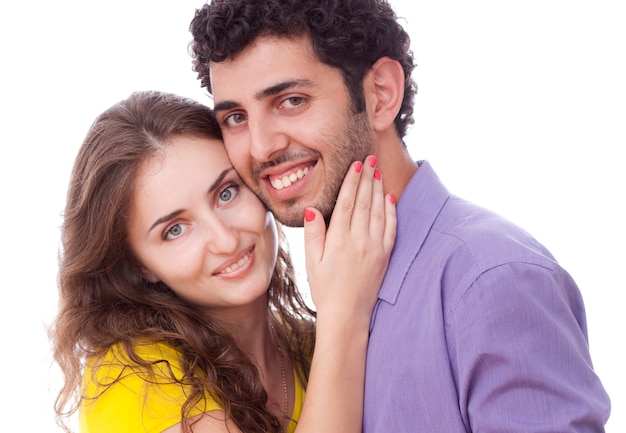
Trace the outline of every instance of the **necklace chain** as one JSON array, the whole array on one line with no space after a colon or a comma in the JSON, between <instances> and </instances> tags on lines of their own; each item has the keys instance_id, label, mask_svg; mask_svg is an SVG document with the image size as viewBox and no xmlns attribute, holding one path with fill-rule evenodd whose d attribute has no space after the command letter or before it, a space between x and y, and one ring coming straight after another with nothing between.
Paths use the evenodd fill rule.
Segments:
<instances>
[{"instance_id":1,"label":"necklace chain","mask_svg":"<svg viewBox=\"0 0 626 433\"><path fill-rule=\"evenodd\" d=\"M280 344L273 324L271 318L269 321L269 325L276 347L280 360L281 374L283 390L283 412L286 418L288 416L288 394L286 376L285 358Z\"/></svg>"}]
</instances>

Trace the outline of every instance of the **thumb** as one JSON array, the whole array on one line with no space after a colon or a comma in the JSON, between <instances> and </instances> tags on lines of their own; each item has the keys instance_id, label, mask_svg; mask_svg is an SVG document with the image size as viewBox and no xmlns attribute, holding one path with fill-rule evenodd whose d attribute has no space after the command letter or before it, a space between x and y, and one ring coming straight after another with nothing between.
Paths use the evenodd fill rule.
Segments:
<instances>
[{"instance_id":1,"label":"thumb","mask_svg":"<svg viewBox=\"0 0 626 433\"><path fill-rule=\"evenodd\" d=\"M312 271L315 264L320 262L323 256L326 236L326 227L324 219L319 211L314 208L306 208L304 212L304 238L305 260L307 272Z\"/></svg>"}]
</instances>

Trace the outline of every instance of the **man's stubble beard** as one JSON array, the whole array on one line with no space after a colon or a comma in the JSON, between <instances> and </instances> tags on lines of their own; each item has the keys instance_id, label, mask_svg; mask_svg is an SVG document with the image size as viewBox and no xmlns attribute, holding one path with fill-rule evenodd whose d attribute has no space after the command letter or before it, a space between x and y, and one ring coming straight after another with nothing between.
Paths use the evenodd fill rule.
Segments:
<instances>
[{"instance_id":1,"label":"man's stubble beard","mask_svg":"<svg viewBox=\"0 0 626 433\"><path fill-rule=\"evenodd\" d=\"M344 127L342 131L337 132L333 130L322 131L320 134L326 145L327 152L323 155L324 167L324 186L320 195L311 203L304 202L300 199L289 200L281 203L280 207L274 206L265 194L257 186L256 193L282 224L292 227L303 227L303 212L306 207L315 207L321 212L328 226L345 175L352 162L364 160L366 156L374 153L373 135L371 131L366 112L356 114L349 112L345 117Z\"/></svg>"}]
</instances>

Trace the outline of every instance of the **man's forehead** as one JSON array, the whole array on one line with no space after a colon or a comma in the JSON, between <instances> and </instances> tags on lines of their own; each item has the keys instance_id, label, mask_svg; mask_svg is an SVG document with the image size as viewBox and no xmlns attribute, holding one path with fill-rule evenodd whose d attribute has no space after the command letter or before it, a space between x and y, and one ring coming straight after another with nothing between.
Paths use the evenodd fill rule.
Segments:
<instances>
[{"instance_id":1,"label":"man's forehead","mask_svg":"<svg viewBox=\"0 0 626 433\"><path fill-rule=\"evenodd\" d=\"M289 87L305 86L310 87L315 80L316 68L327 67L319 62L312 53L312 49L303 49L303 43L309 43L302 39L288 39L271 37L257 38L257 40L237 55L222 62L212 62L209 69L211 80L214 103L237 100L242 97L259 99L269 96Z\"/></svg>"}]
</instances>

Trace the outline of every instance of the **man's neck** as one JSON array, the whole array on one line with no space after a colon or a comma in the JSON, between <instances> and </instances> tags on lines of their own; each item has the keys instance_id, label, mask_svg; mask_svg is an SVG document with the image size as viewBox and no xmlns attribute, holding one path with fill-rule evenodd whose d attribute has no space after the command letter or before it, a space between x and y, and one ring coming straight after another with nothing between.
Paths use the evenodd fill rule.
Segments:
<instances>
[{"instance_id":1,"label":"man's neck","mask_svg":"<svg viewBox=\"0 0 626 433\"><path fill-rule=\"evenodd\" d=\"M406 187L417 170L418 166L400 139L396 135L392 139L380 142L378 151L376 155L378 160L377 165L382 174L385 194L393 193L397 203Z\"/></svg>"}]
</instances>

